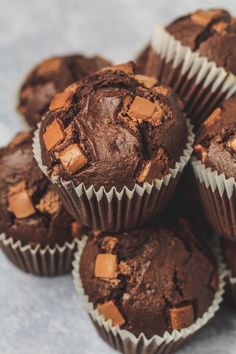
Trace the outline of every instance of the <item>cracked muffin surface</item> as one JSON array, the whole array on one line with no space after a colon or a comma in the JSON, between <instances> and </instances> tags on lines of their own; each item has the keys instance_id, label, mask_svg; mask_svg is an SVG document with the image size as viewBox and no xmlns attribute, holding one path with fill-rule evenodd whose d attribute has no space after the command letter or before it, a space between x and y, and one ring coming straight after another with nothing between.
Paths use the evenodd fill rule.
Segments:
<instances>
[{"instance_id":1,"label":"cracked muffin surface","mask_svg":"<svg viewBox=\"0 0 236 354\"><path fill-rule=\"evenodd\" d=\"M137 336L141 333L145 334L148 339L155 335L162 335L166 331L188 327L206 312L213 300L214 295L218 288L218 272L215 260L208 250L195 236L186 221L182 219L174 229L158 228L143 229L119 234L110 234L104 233L96 236L88 241L82 254L79 269L80 275L85 293L98 311L106 320L111 319L113 325L130 331Z\"/></svg>"},{"instance_id":2,"label":"cracked muffin surface","mask_svg":"<svg viewBox=\"0 0 236 354\"><path fill-rule=\"evenodd\" d=\"M57 193L39 168L33 156L32 149L32 133L28 132L23 132L16 135L10 143L5 147L0 149L0 163L2 167L0 171L0 226L1 232L5 232L7 237L11 237L16 241L21 241L23 245L29 244L33 246L39 244L43 246L53 246L57 244L63 245L66 242L71 242L73 238L79 236L79 224L75 222L62 205Z\"/></svg>"},{"instance_id":3,"label":"cracked muffin surface","mask_svg":"<svg viewBox=\"0 0 236 354\"><path fill-rule=\"evenodd\" d=\"M158 86L155 79L141 75L136 75L134 63L129 63L103 69L71 86L53 99L42 123L40 129L40 140L42 160L43 164L47 166L50 173L66 180L72 180L76 186L83 182L86 187L93 185L97 189L103 186L108 189L114 186L119 189L125 186L133 187L135 183L151 182L156 178L163 178L180 158L187 143L187 127L185 117L181 110L181 104L171 89L163 86Z\"/></svg>"}]
</instances>

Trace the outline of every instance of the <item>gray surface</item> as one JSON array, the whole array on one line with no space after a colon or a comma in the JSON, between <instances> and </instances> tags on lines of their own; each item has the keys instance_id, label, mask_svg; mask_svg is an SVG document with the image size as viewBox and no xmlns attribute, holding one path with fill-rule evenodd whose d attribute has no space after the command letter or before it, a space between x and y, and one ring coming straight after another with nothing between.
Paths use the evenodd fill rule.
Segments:
<instances>
[{"instance_id":1,"label":"gray surface","mask_svg":"<svg viewBox=\"0 0 236 354\"><path fill-rule=\"evenodd\" d=\"M42 0L38 1L28 0L0 0L0 144L4 144L23 124L14 110L17 88L24 75L30 67L44 57L57 54L81 51L91 54L100 52L116 62L128 60L146 43L156 22L165 23L173 17L197 7L225 5L233 10L235 1L214 1L167 0L163 1L123 0L110 1ZM12 265L0 253L0 354L96 354L109 354L113 351L98 338L74 290L70 276L53 279L42 279L24 274ZM236 314L225 308L179 353L186 354L231 354L236 353Z\"/></svg>"}]
</instances>

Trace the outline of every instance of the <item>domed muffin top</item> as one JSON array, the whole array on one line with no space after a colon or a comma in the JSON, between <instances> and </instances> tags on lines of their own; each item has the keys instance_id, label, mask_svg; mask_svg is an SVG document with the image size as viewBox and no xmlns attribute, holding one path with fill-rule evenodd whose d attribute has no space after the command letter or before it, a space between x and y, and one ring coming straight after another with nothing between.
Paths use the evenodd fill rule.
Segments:
<instances>
[{"instance_id":1,"label":"domed muffin top","mask_svg":"<svg viewBox=\"0 0 236 354\"><path fill-rule=\"evenodd\" d=\"M236 108L236 98L232 98L227 100L210 115L202 125L196 138L196 141L194 149L197 156L206 167L211 167L213 171L217 171L219 174L224 173L227 178L232 177L236 179L236 120L235 116Z\"/></svg>"},{"instance_id":2,"label":"domed muffin top","mask_svg":"<svg viewBox=\"0 0 236 354\"><path fill-rule=\"evenodd\" d=\"M16 241L20 241L24 244L29 244L33 246L37 244L54 246L56 244L62 244L67 241L71 242L77 235L76 225L66 211L62 205L58 195L41 171L33 157L32 148L32 134L28 132L24 132L16 135L9 145L4 148L0 149L0 163L2 167L0 170L0 226L1 232L5 232L7 237L12 237Z\"/></svg>"},{"instance_id":3,"label":"domed muffin top","mask_svg":"<svg viewBox=\"0 0 236 354\"><path fill-rule=\"evenodd\" d=\"M35 126L41 119L48 109L50 102L54 95L63 90L72 83L102 68L111 64L108 61L98 56L89 58L82 55L71 55L69 56L64 56L48 58L40 63L35 67L32 70L27 76L20 90L18 108L19 112L23 114L30 125Z\"/></svg>"},{"instance_id":4,"label":"domed muffin top","mask_svg":"<svg viewBox=\"0 0 236 354\"><path fill-rule=\"evenodd\" d=\"M217 267L213 258L193 234L187 222L183 221L174 229L143 229L121 234L102 234L88 241L82 254L79 271L85 293L100 313L106 320L111 319L112 323L130 331L137 336L143 332L148 339L154 335L162 335L166 331L188 327L206 312L213 300L214 295L218 287L218 276Z\"/></svg>"},{"instance_id":5,"label":"domed muffin top","mask_svg":"<svg viewBox=\"0 0 236 354\"><path fill-rule=\"evenodd\" d=\"M181 17L169 24L165 29L178 40L180 40L183 45L188 46L194 51L198 51L203 56L208 58L208 60L215 62L218 67L223 67L228 71L236 75L236 21L225 9L213 9L209 10L199 10L185 16Z\"/></svg>"},{"instance_id":6,"label":"domed muffin top","mask_svg":"<svg viewBox=\"0 0 236 354\"><path fill-rule=\"evenodd\" d=\"M118 188L125 186L132 187L136 183L151 182L156 178L163 178L180 158L187 141L187 128L185 118L180 110L176 96L170 89L162 86L157 86L155 79L135 74L135 68L133 62L104 69L68 87L65 91L54 98L40 128L40 139L43 164L47 166L51 173L72 181L77 185L83 182L87 186L93 185L97 188L103 186L107 188L114 186Z\"/></svg>"}]
</instances>

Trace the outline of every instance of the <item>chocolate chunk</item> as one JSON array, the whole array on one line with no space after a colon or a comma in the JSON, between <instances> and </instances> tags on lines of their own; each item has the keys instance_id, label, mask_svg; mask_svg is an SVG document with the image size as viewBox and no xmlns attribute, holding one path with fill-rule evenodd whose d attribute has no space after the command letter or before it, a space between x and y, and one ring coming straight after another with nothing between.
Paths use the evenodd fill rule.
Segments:
<instances>
[{"instance_id":1,"label":"chocolate chunk","mask_svg":"<svg viewBox=\"0 0 236 354\"><path fill-rule=\"evenodd\" d=\"M137 74L134 76L135 80L136 80L140 83L144 85L145 87L150 88L151 88L157 84L157 80L155 78L143 75Z\"/></svg>"},{"instance_id":2,"label":"chocolate chunk","mask_svg":"<svg viewBox=\"0 0 236 354\"><path fill-rule=\"evenodd\" d=\"M100 278L105 278L112 279L116 278L117 264L117 259L116 255L110 254L98 254L96 259L95 266L95 277Z\"/></svg>"},{"instance_id":3,"label":"chocolate chunk","mask_svg":"<svg viewBox=\"0 0 236 354\"><path fill-rule=\"evenodd\" d=\"M150 183L155 179L165 175L168 173L168 169L166 169L166 167L169 163L169 159L167 154L165 150L161 146L158 150L156 155L156 159L147 162L137 178L137 181L141 183L148 182Z\"/></svg>"},{"instance_id":4,"label":"chocolate chunk","mask_svg":"<svg viewBox=\"0 0 236 354\"><path fill-rule=\"evenodd\" d=\"M222 111L219 107L215 109L203 124L204 126L208 127L215 123L216 120L219 119Z\"/></svg>"},{"instance_id":5,"label":"chocolate chunk","mask_svg":"<svg viewBox=\"0 0 236 354\"><path fill-rule=\"evenodd\" d=\"M191 17L192 21L199 25L203 26L207 26L213 19L219 17L221 13L220 10L210 10L206 11L202 10L199 10L192 14Z\"/></svg>"},{"instance_id":6,"label":"chocolate chunk","mask_svg":"<svg viewBox=\"0 0 236 354\"><path fill-rule=\"evenodd\" d=\"M130 275L132 271L132 269L126 262L122 261L119 264L119 274Z\"/></svg>"},{"instance_id":7,"label":"chocolate chunk","mask_svg":"<svg viewBox=\"0 0 236 354\"><path fill-rule=\"evenodd\" d=\"M31 137L31 132L20 132L22 133L18 133L12 140L9 145L10 147L14 147L19 145L23 143L25 141Z\"/></svg>"},{"instance_id":8,"label":"chocolate chunk","mask_svg":"<svg viewBox=\"0 0 236 354\"><path fill-rule=\"evenodd\" d=\"M66 170L72 174L76 173L79 170L86 165L88 161L86 156L84 154L80 148L78 144L73 144L71 145L70 145L59 154L59 158L63 165Z\"/></svg>"},{"instance_id":9,"label":"chocolate chunk","mask_svg":"<svg viewBox=\"0 0 236 354\"><path fill-rule=\"evenodd\" d=\"M165 97L169 95L170 93L170 89L168 87L162 85L154 87L152 91L155 93L159 94Z\"/></svg>"},{"instance_id":10,"label":"chocolate chunk","mask_svg":"<svg viewBox=\"0 0 236 354\"><path fill-rule=\"evenodd\" d=\"M121 326L125 323L125 319L124 318L116 306L113 301L109 301L102 304L98 304L97 307L98 312L106 319L104 320L111 320L113 326Z\"/></svg>"},{"instance_id":11,"label":"chocolate chunk","mask_svg":"<svg viewBox=\"0 0 236 354\"><path fill-rule=\"evenodd\" d=\"M36 70L37 74L41 76L42 76L48 73L49 72L55 72L59 70L62 64L62 58L52 58L45 60Z\"/></svg>"},{"instance_id":12,"label":"chocolate chunk","mask_svg":"<svg viewBox=\"0 0 236 354\"><path fill-rule=\"evenodd\" d=\"M60 109L65 108L70 104L72 96L72 94L71 90L65 90L61 93L59 93L55 96L54 97L51 102L49 108L50 111L54 111Z\"/></svg>"},{"instance_id":13,"label":"chocolate chunk","mask_svg":"<svg viewBox=\"0 0 236 354\"><path fill-rule=\"evenodd\" d=\"M23 184L22 182L17 185L13 187L9 190L8 197L8 201L10 209L15 215L18 219L26 218L34 214L35 214L35 209L27 192L24 188L25 188L24 182Z\"/></svg>"},{"instance_id":14,"label":"chocolate chunk","mask_svg":"<svg viewBox=\"0 0 236 354\"><path fill-rule=\"evenodd\" d=\"M59 209L60 205L61 205L59 195L51 188L49 188L46 193L42 196L38 204L35 206L37 210L38 210L43 213L48 213L52 215L56 213Z\"/></svg>"},{"instance_id":15,"label":"chocolate chunk","mask_svg":"<svg viewBox=\"0 0 236 354\"><path fill-rule=\"evenodd\" d=\"M64 138L65 135L60 123L58 120L54 120L49 126L48 125L45 132L43 135L43 139L46 147L48 151L49 151L58 144L62 142Z\"/></svg>"},{"instance_id":16,"label":"chocolate chunk","mask_svg":"<svg viewBox=\"0 0 236 354\"><path fill-rule=\"evenodd\" d=\"M156 177L160 167L159 166L159 162L155 160L151 160L153 161L148 161L145 165L143 169L137 178L137 181L141 183L147 182L151 183Z\"/></svg>"},{"instance_id":17,"label":"chocolate chunk","mask_svg":"<svg viewBox=\"0 0 236 354\"><path fill-rule=\"evenodd\" d=\"M224 21L214 24L212 28L219 33L221 33L225 30L228 25L228 23L226 22L222 22Z\"/></svg>"},{"instance_id":18,"label":"chocolate chunk","mask_svg":"<svg viewBox=\"0 0 236 354\"><path fill-rule=\"evenodd\" d=\"M156 105L154 113L151 118L152 120L153 121L158 123L161 122L161 119L163 115L163 111L161 107L157 104Z\"/></svg>"},{"instance_id":19,"label":"chocolate chunk","mask_svg":"<svg viewBox=\"0 0 236 354\"><path fill-rule=\"evenodd\" d=\"M117 238L108 236L104 237L102 244L102 249L103 249L108 253L112 253L112 252L114 249L118 241Z\"/></svg>"},{"instance_id":20,"label":"chocolate chunk","mask_svg":"<svg viewBox=\"0 0 236 354\"><path fill-rule=\"evenodd\" d=\"M111 71L122 71L129 75L132 75L134 72L134 66L133 62L127 62L129 63L114 65L110 67L106 68L103 69L105 70L109 69Z\"/></svg>"},{"instance_id":21,"label":"chocolate chunk","mask_svg":"<svg viewBox=\"0 0 236 354\"><path fill-rule=\"evenodd\" d=\"M151 118L156 108L155 104L152 102L142 97L138 96L136 96L128 112L128 115L133 118L143 120Z\"/></svg>"},{"instance_id":22,"label":"chocolate chunk","mask_svg":"<svg viewBox=\"0 0 236 354\"><path fill-rule=\"evenodd\" d=\"M178 330L189 327L194 321L194 313L193 308L191 304L187 305L183 305L183 306L170 309L171 324L172 324L173 329Z\"/></svg>"},{"instance_id":23,"label":"chocolate chunk","mask_svg":"<svg viewBox=\"0 0 236 354\"><path fill-rule=\"evenodd\" d=\"M235 152L236 152L236 135L234 135L234 137L230 139L228 145L229 143L230 148Z\"/></svg>"}]
</instances>

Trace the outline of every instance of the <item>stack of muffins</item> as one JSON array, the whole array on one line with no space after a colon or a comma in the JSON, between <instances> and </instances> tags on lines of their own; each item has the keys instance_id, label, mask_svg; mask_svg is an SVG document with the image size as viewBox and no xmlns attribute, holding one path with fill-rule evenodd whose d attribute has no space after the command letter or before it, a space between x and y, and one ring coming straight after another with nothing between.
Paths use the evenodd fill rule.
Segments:
<instances>
[{"instance_id":1,"label":"stack of muffins","mask_svg":"<svg viewBox=\"0 0 236 354\"><path fill-rule=\"evenodd\" d=\"M207 220L216 233L224 237L222 243L226 261L232 273L229 281L232 297L236 292L236 264L234 260L236 233L236 126L235 122L236 98L232 97L236 91L235 67L236 49L236 22L227 11L216 9L206 11L200 10L176 20L164 29L158 26L150 43L135 63L112 65L101 57L88 58L78 55L49 59L38 65L27 77L21 89L18 109L36 131L19 133L6 148L0 149L0 162L5 168L0 171L0 210L1 249L19 267L34 274L52 276L66 273L71 270L74 253L73 272L75 286L98 332L110 345L124 353L168 353L174 351L214 316L222 300L226 273L218 256L202 241L202 236L208 239L212 232Z\"/></svg>"}]
</instances>

